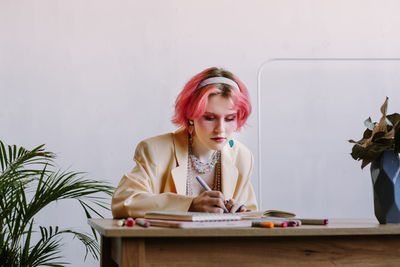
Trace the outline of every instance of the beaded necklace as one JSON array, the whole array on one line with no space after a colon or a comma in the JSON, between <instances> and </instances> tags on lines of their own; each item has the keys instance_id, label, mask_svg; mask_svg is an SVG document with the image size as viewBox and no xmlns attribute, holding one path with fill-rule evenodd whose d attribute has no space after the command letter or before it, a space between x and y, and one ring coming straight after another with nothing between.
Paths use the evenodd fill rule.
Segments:
<instances>
[{"instance_id":1,"label":"beaded necklace","mask_svg":"<svg viewBox=\"0 0 400 267\"><path fill-rule=\"evenodd\" d=\"M204 174L209 172L215 168L215 172L214 181L212 188L215 191L221 191L221 152L217 151L213 154L212 158L208 163L204 163L199 160L195 156L192 152L192 148L190 142L188 144L188 161L187 165L188 167L187 171L186 190L186 195L193 196L192 183L196 175L200 174ZM208 166L202 166L206 164Z\"/></svg>"},{"instance_id":2,"label":"beaded necklace","mask_svg":"<svg viewBox=\"0 0 400 267\"><path fill-rule=\"evenodd\" d=\"M189 141L189 149L188 147L189 156L191 163L194 169L199 173L204 174L208 173L212 170L213 170L215 166L219 160L220 156L220 152L219 151L215 151L209 161L204 163L199 160L194 154L192 150L192 147Z\"/></svg>"}]
</instances>

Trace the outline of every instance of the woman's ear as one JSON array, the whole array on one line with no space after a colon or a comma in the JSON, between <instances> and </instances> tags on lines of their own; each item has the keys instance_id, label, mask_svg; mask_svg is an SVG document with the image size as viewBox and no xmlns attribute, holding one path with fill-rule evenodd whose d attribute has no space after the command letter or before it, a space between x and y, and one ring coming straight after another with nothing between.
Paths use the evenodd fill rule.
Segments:
<instances>
[{"instance_id":1,"label":"woman's ear","mask_svg":"<svg viewBox=\"0 0 400 267\"><path fill-rule=\"evenodd\" d=\"M192 138L195 134L194 127L194 121L192 120L188 120L189 130L188 128L189 132L189 133L191 136Z\"/></svg>"}]
</instances>

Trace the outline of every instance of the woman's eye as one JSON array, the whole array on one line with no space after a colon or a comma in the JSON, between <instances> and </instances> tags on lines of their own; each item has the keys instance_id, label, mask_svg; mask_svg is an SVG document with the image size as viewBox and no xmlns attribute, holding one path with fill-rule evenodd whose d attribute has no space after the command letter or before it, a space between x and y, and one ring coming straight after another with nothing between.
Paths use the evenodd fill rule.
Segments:
<instances>
[{"instance_id":1,"label":"woman's eye","mask_svg":"<svg viewBox=\"0 0 400 267\"><path fill-rule=\"evenodd\" d=\"M226 120L224 121L231 122L229 121L234 121L235 119L235 117L229 117L224 119Z\"/></svg>"},{"instance_id":2,"label":"woman's eye","mask_svg":"<svg viewBox=\"0 0 400 267\"><path fill-rule=\"evenodd\" d=\"M212 116L204 116L205 120L210 121L214 119L214 117Z\"/></svg>"}]
</instances>

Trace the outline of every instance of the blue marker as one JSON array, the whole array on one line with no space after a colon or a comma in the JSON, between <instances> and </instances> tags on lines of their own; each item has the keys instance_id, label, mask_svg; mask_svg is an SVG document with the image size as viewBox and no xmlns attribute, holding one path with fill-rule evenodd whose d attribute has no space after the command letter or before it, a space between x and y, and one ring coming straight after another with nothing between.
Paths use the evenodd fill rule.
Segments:
<instances>
[{"instance_id":1,"label":"blue marker","mask_svg":"<svg viewBox=\"0 0 400 267\"><path fill-rule=\"evenodd\" d=\"M211 189L200 176L196 176L197 181L201 184L206 191L212 191ZM224 213L229 213L229 212L225 206L224 207Z\"/></svg>"}]
</instances>

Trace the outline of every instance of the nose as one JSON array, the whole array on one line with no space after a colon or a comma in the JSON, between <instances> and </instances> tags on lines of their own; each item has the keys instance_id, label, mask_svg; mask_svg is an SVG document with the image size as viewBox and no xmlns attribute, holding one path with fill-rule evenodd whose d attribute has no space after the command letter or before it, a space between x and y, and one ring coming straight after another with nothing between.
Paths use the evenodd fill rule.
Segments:
<instances>
[{"instance_id":1,"label":"nose","mask_svg":"<svg viewBox=\"0 0 400 267\"><path fill-rule=\"evenodd\" d=\"M220 120L216 120L216 122L215 129L214 129L216 133L222 133L224 130L224 120L222 119L218 119Z\"/></svg>"}]
</instances>

